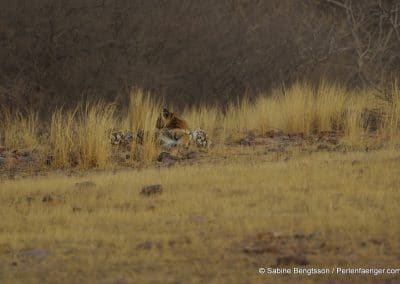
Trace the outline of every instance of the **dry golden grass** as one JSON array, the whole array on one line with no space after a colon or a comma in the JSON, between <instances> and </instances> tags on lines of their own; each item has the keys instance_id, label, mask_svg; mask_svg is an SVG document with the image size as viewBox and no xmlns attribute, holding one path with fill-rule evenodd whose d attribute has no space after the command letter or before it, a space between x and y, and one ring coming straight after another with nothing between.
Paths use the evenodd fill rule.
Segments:
<instances>
[{"instance_id":1,"label":"dry golden grass","mask_svg":"<svg viewBox=\"0 0 400 284\"><path fill-rule=\"evenodd\" d=\"M22 148L35 148L40 145L39 140L39 122L38 115L35 111L31 111L26 115L20 112L12 113L4 108L0 108L0 143L2 142L6 146L13 149Z\"/></svg>"},{"instance_id":2,"label":"dry golden grass","mask_svg":"<svg viewBox=\"0 0 400 284\"><path fill-rule=\"evenodd\" d=\"M54 158L53 162L56 167L73 165L75 164L84 169L95 167L103 168L109 164L111 150L111 146L110 142L107 138L115 126L115 120L114 116L115 110L115 106L98 102L79 106L74 110L68 111L58 110L53 113L50 128L50 140L52 151Z\"/></svg>"},{"instance_id":3,"label":"dry golden grass","mask_svg":"<svg viewBox=\"0 0 400 284\"><path fill-rule=\"evenodd\" d=\"M52 162L55 167L60 167L69 166L73 157L75 147L74 134L76 110L72 111L66 112L60 109L53 112L51 120L49 140L52 150L54 158Z\"/></svg>"},{"instance_id":4,"label":"dry golden grass","mask_svg":"<svg viewBox=\"0 0 400 284\"><path fill-rule=\"evenodd\" d=\"M317 132L326 131L337 131L344 132L346 136L359 138L363 133L363 120L362 115L365 110L375 108L378 102L375 98L375 94L369 91L361 91L356 93L352 93L337 85L325 82L321 82L318 88L314 88L307 84L303 83L297 83L287 89L281 90L276 90L269 96L266 94L257 98L254 103L250 103L248 99L245 99L239 103L229 105L227 113L223 118L226 133L241 133L245 130L251 129L263 131L274 129L290 133L303 133L307 135Z\"/></svg>"},{"instance_id":5,"label":"dry golden grass","mask_svg":"<svg viewBox=\"0 0 400 284\"><path fill-rule=\"evenodd\" d=\"M207 106L203 105L198 107L185 109L181 116L189 122L189 128L194 129L201 128L205 130L210 136L215 137L219 135L222 130L223 120L223 116L219 107L213 106Z\"/></svg>"},{"instance_id":6,"label":"dry golden grass","mask_svg":"<svg viewBox=\"0 0 400 284\"><path fill-rule=\"evenodd\" d=\"M111 168L113 150L108 135L115 130L144 131L144 144L131 147L132 160L153 161L160 151L156 142L154 129L162 104L140 90L133 90L127 114L117 114L114 104L94 103L79 106L73 110L58 110L53 113L48 134L39 132L41 125L35 114L28 115L1 113L0 140L8 149L41 147L53 155L52 167L65 168L75 164L81 172L74 176L52 173L48 177L0 180L0 283L188 283L319 283L332 279L341 283L398 281L400 275L366 276L283 276L259 275L258 267L275 267L280 256L305 256L310 263L304 267L345 267L398 268L400 228L397 221L400 216L398 186L400 179L399 129L400 125L400 88L395 85L388 100L382 100L371 90L353 92L323 81L317 88L301 83L260 96L253 101L246 98L223 109L205 106L187 109L182 114L192 129L200 127L206 130L217 147L200 153L198 159L183 161L172 167L164 168L148 163L146 168L97 173L86 170L90 168ZM317 146L308 144L311 139L273 151L274 145L244 147L231 142L250 130L262 134L269 130L280 130L284 132L300 132L307 135L330 130L341 135L342 142L355 147L330 147L338 152L316 152ZM163 184L164 193L146 198L139 194L142 185ZM359 150L375 142L385 150L363 152ZM96 187L77 186L76 182L92 181ZM49 194L54 197L52 202L42 198ZM288 263L289 268L302 265ZM281 140L267 140L272 144Z\"/></svg>"},{"instance_id":7,"label":"dry golden grass","mask_svg":"<svg viewBox=\"0 0 400 284\"><path fill-rule=\"evenodd\" d=\"M300 82L284 89L277 89L268 94L262 94L251 102L247 97L223 108L204 106L186 109L182 114L192 129L200 127L206 130L214 145L221 148L228 141L237 140L250 130L262 134L269 130L279 130L289 133L301 133L308 135L325 131L335 131L342 137L342 142L355 147L363 147L378 139L382 145L397 145L400 141L399 129L400 125L400 87L394 84L388 100L381 100L375 92L370 90L358 91L349 91L337 85L323 81L316 87ZM144 131L144 145L135 144L131 149L132 161L150 162L156 158L160 150L157 145L155 134L155 124L162 107L161 102L153 99L151 95L139 89L132 92L127 115L116 114L115 106L102 103L91 103L79 106L74 110L58 110L53 113L49 133L39 134L39 127L46 129L34 113L25 116L18 113L14 115L4 112L0 130L0 141L10 150L20 147L36 149L42 140L43 149L53 155L53 168L77 165L82 168L90 168L94 167L105 168L113 166L111 161L112 151L108 136L112 130ZM50 135L50 150L47 139L42 137ZM369 125L371 120L376 120L376 126ZM374 127L375 134L371 141L371 131ZM370 113L374 113L375 117L371 117Z\"/></svg>"},{"instance_id":8,"label":"dry golden grass","mask_svg":"<svg viewBox=\"0 0 400 284\"><path fill-rule=\"evenodd\" d=\"M390 95L390 100L391 101L387 102L386 108L387 110L386 115L384 118L383 125L379 131L381 136L386 137L392 146L400 143L400 135L399 131L400 125L400 87L396 82L393 86L392 91Z\"/></svg>"},{"instance_id":9,"label":"dry golden grass","mask_svg":"<svg viewBox=\"0 0 400 284\"><path fill-rule=\"evenodd\" d=\"M132 156L133 159L147 162L155 159L158 154L157 144L155 134L155 127L157 119L162 110L160 102L155 100L148 94L139 89L132 92L131 94L127 118L122 120L122 124L126 130L131 130L134 134L138 131L143 131L144 136L142 145L136 144L131 148Z\"/></svg>"},{"instance_id":10,"label":"dry golden grass","mask_svg":"<svg viewBox=\"0 0 400 284\"><path fill-rule=\"evenodd\" d=\"M330 279L345 283L364 283L381 282L383 278L395 280L400 275L368 276L312 276L308 277L260 275L257 268L275 266L277 257L287 254L304 254L310 263L307 267L398 267L400 199L398 188L400 180L400 156L398 151L357 152L349 153L295 153L289 161L277 160L261 148L242 148L241 152L234 151L228 160L167 168L151 168L139 171L134 170L111 173L94 173L79 177L68 177L61 175L2 182L0 193L0 283L145 283L324 283ZM142 185L161 183L165 192L155 197L143 197L139 195ZM50 193L64 195L64 203L42 203L43 196ZM79 189L74 184L88 180L94 182L97 187ZM28 249L41 249L43 254L24 255ZM268 248L258 253L252 253L251 249L260 245ZM308 239L301 241L303 235Z\"/></svg>"}]
</instances>

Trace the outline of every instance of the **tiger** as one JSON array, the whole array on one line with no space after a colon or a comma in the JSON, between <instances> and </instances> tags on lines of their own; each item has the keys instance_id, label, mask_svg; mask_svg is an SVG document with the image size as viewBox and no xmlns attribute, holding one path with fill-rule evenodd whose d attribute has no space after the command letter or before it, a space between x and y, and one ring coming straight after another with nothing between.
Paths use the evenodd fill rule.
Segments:
<instances>
[{"instance_id":1,"label":"tiger","mask_svg":"<svg viewBox=\"0 0 400 284\"><path fill-rule=\"evenodd\" d=\"M168 148L172 148L172 147L180 145L188 147L191 140L190 136L191 132L189 129L188 123L184 120L178 117L174 112L170 112L167 108L163 108L163 109L158 118L156 123L156 127L158 131L158 138L161 144Z\"/></svg>"}]
</instances>

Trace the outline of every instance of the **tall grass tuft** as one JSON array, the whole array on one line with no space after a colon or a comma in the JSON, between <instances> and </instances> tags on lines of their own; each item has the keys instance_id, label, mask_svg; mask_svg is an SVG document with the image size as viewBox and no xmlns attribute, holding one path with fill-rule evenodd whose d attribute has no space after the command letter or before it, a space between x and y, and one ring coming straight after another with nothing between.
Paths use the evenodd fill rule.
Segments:
<instances>
[{"instance_id":1,"label":"tall grass tuft","mask_svg":"<svg viewBox=\"0 0 400 284\"><path fill-rule=\"evenodd\" d=\"M182 116L189 124L189 126L193 129L201 128L211 135L217 134L222 128L223 116L221 110L218 106L212 106L202 105L195 107L187 108L183 111Z\"/></svg>"},{"instance_id":2,"label":"tall grass tuft","mask_svg":"<svg viewBox=\"0 0 400 284\"><path fill-rule=\"evenodd\" d=\"M76 117L77 107L75 110L65 111L61 108L54 111L51 118L50 131L49 139L51 146L53 159L51 164L56 167L66 167L71 165L77 159L75 151L76 151Z\"/></svg>"},{"instance_id":3,"label":"tall grass tuft","mask_svg":"<svg viewBox=\"0 0 400 284\"><path fill-rule=\"evenodd\" d=\"M79 112L76 127L76 133L77 137L76 141L77 145L78 161L79 165L84 168L97 167L103 168L108 166L111 155L111 149L112 145L110 144L109 137L111 130L115 128L115 104L105 104L101 102L98 102L93 104L87 104L81 107Z\"/></svg>"},{"instance_id":4,"label":"tall grass tuft","mask_svg":"<svg viewBox=\"0 0 400 284\"><path fill-rule=\"evenodd\" d=\"M76 109L69 111L58 110L53 113L50 129L50 140L53 156L53 165L58 167L61 166L72 166L76 165L83 169L94 167L98 167L103 168L109 165L111 154L111 145L109 139L110 132L115 126L115 105L111 104L105 104L101 102L96 102L78 106Z\"/></svg>"},{"instance_id":5,"label":"tall grass tuft","mask_svg":"<svg viewBox=\"0 0 400 284\"><path fill-rule=\"evenodd\" d=\"M134 133L142 132L143 136L142 143L133 143L131 150L133 159L146 162L154 160L158 154L158 148L155 127L157 119L161 111L161 102L153 99L149 93L145 93L142 89L136 89L131 92L127 118L124 120L123 124L128 129Z\"/></svg>"},{"instance_id":6,"label":"tall grass tuft","mask_svg":"<svg viewBox=\"0 0 400 284\"><path fill-rule=\"evenodd\" d=\"M342 87L336 84L329 83L323 80L319 85L316 92L315 97L314 114L314 127L319 131L334 131L343 130L345 126L344 122L346 114L346 111L351 94L346 90Z\"/></svg>"},{"instance_id":7,"label":"tall grass tuft","mask_svg":"<svg viewBox=\"0 0 400 284\"><path fill-rule=\"evenodd\" d=\"M187 120L191 129L201 127L206 131L214 144L220 145L222 150L226 141L243 137L246 132L250 131L262 134L269 130L279 130L289 133L299 132L310 135L323 131L333 131L343 136L343 142L356 146L364 145L371 137L381 139L393 145L400 145L400 86L395 81L388 99L381 99L374 91L368 90L350 91L338 85L322 81L317 87L304 83L296 83L288 88L275 89L270 94L262 94L251 101L247 96L221 108L217 106L199 106L185 109L181 117ZM110 132L115 129L132 131L134 134L140 132L143 139L133 142L130 148L132 161L153 161L160 152L155 126L162 107L161 102L142 90L136 89L131 92L127 114L122 118L116 116L116 105L99 102L81 104L71 110L58 109L53 112L48 130L43 126L48 124L40 123L37 113L33 111L25 113L18 112L14 113L4 110L0 111L0 143L9 149L34 148L45 148L53 154L52 165L56 167L78 166L85 169L95 167L105 168L110 165L113 149L109 137Z\"/></svg>"},{"instance_id":8,"label":"tall grass tuft","mask_svg":"<svg viewBox=\"0 0 400 284\"><path fill-rule=\"evenodd\" d=\"M400 85L397 81L393 83L391 94L390 92L389 102L386 107L387 111L385 118L383 122L383 128L381 131L381 135L385 137L389 142L389 143L393 145L400 144Z\"/></svg>"},{"instance_id":9,"label":"tall grass tuft","mask_svg":"<svg viewBox=\"0 0 400 284\"><path fill-rule=\"evenodd\" d=\"M39 122L38 113L34 111L28 111L25 115L20 112L13 113L3 108L0 115L0 145L2 142L4 146L9 149L33 148L37 148L40 144L39 138Z\"/></svg>"}]
</instances>

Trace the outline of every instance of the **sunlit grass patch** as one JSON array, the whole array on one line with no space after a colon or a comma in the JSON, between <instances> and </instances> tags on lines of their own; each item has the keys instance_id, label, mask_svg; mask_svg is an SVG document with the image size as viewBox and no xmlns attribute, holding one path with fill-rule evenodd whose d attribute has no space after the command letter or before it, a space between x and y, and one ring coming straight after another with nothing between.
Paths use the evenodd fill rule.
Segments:
<instances>
[{"instance_id":1,"label":"sunlit grass patch","mask_svg":"<svg viewBox=\"0 0 400 284\"><path fill-rule=\"evenodd\" d=\"M213 106L203 105L186 108L179 116L186 120L192 130L199 128L204 129L215 147L222 147L227 143L238 141L250 132L256 135L262 135L271 130L287 133L302 133L305 137L323 132L333 133L341 138L342 142L355 147L362 147L371 143L379 143L383 146L399 144L400 112L399 87L395 82L389 95L384 99L374 90L349 90L337 84L323 81L314 86L303 82L298 82L290 86L276 89L253 98L246 97L234 100L225 106ZM161 150L157 142L155 124L164 104L149 93L139 89L133 89L126 112L117 112L117 105L100 102L82 103L72 109L57 109L52 114L50 122L40 121L36 112L12 113L4 110L1 114L0 135L0 142L9 149L22 148L40 148L44 156L51 155L51 165L56 168L61 167L78 166L85 169L94 167L105 168L114 165L111 157L113 151L109 136L112 131L131 131L134 140L130 148L131 162L141 161L150 162L155 160Z\"/></svg>"}]
</instances>

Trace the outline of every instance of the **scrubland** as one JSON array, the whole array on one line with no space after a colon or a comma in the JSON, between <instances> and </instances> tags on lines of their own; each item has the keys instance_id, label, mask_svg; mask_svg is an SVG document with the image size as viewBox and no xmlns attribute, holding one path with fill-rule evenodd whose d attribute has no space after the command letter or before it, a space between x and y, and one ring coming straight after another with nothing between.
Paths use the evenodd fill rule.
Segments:
<instances>
[{"instance_id":1,"label":"scrubland","mask_svg":"<svg viewBox=\"0 0 400 284\"><path fill-rule=\"evenodd\" d=\"M155 161L160 151L154 137L155 121L163 104L140 91L134 91L126 114L119 114L117 106L100 102L83 104L72 110L59 109L53 113L49 123L42 122L34 112L17 114L4 112L0 132L5 151L16 149L33 149L42 160L25 168L20 168L16 162L5 164L0 182L0 283L300 283L382 283L397 283L400 275L283 275L259 274L259 267L352 268L399 268L400 228L397 221L400 216L398 186L400 182L399 124L400 120L400 89L394 84L391 92L383 98L371 90L349 91L339 86L323 82L318 88L302 83L261 95L254 101L244 99L223 108L207 106L186 109L179 114L187 120L192 128L203 127L213 142L209 149L190 149L197 154L191 159L183 159L169 166ZM144 145L132 145L128 159L122 164L112 159L115 149L108 138L112 130L145 130ZM161 183L164 192L150 196L140 195L142 186ZM28 172L28 177L18 174L18 170Z\"/></svg>"},{"instance_id":2,"label":"scrubland","mask_svg":"<svg viewBox=\"0 0 400 284\"><path fill-rule=\"evenodd\" d=\"M382 146L392 146L399 142L400 108L400 88L396 82L385 97L373 90L350 91L331 83L321 82L317 88L305 83L299 83L287 88L277 89L267 94L262 94L252 101L245 98L221 107L204 105L183 110L179 115L188 121L192 129L200 127L206 131L215 145L222 146L231 141L235 141L250 131L260 134L273 130L288 133L301 133L306 136L318 133L333 132L340 138L343 143L357 147L366 145L377 139ZM40 121L36 112L30 111L11 113L4 108L1 115L2 121L0 128L0 141L5 148L11 150L28 148L36 150L44 160L48 159L47 165L53 168L76 166L81 169L96 168L107 168L113 166L111 159L113 149L109 139L110 132L118 130L143 130L145 134L143 147L131 147L133 161L150 162L156 158L158 151L154 135L155 122L164 104L140 90L134 90L131 95L130 103L126 111L119 112L115 105L101 102L85 102L70 110L60 109L53 111L50 122Z\"/></svg>"}]
</instances>

